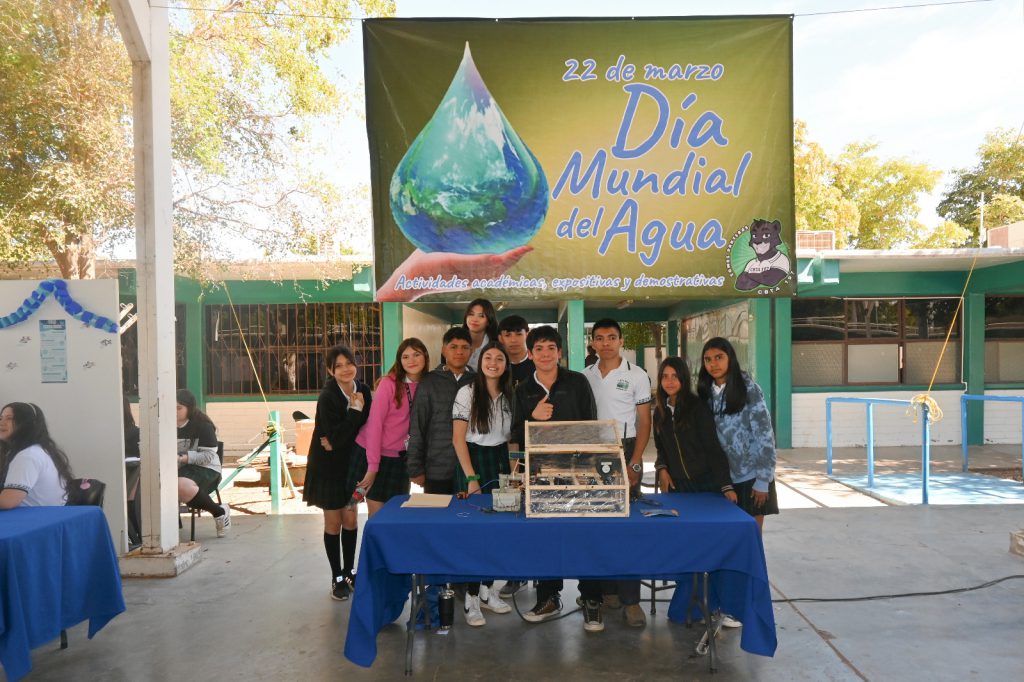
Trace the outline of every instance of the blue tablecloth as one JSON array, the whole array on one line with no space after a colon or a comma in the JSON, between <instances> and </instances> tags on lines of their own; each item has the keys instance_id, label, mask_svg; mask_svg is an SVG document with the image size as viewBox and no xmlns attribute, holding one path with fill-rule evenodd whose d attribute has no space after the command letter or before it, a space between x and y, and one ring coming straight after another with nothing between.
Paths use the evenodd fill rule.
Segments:
<instances>
[{"instance_id":1,"label":"blue tablecloth","mask_svg":"<svg viewBox=\"0 0 1024 682\"><path fill-rule=\"evenodd\" d=\"M670 494L649 496L680 512L678 517L643 517L640 511L652 508L633 504L629 518L531 518L505 513L482 513L477 507L490 507L490 496L476 496L466 501L456 500L446 509L401 509L405 496L394 498L365 525L345 648L346 657L359 665L370 666L376 657L376 633L401 615L411 587L410 573L430 575L436 582L459 582L474 578L655 578L681 581L669 610L670 619L684 620L692 573L713 571L713 600L744 623L740 644L745 651L773 656L777 642L762 541L755 520L719 494Z\"/></svg>"},{"instance_id":2,"label":"blue tablecloth","mask_svg":"<svg viewBox=\"0 0 1024 682\"><path fill-rule=\"evenodd\" d=\"M57 638L61 631L88 619L90 638L114 617L125 610L117 561L108 526L101 509L97 507L43 507L0 511L0 664L12 682L26 675L31 669L31 649Z\"/></svg>"}]
</instances>

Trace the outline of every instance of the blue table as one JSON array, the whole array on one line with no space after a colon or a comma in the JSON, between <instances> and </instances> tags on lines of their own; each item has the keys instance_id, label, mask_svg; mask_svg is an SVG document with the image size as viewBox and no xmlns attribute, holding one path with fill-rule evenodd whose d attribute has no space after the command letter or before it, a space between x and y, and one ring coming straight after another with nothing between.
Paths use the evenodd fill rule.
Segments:
<instances>
[{"instance_id":1,"label":"blue table","mask_svg":"<svg viewBox=\"0 0 1024 682\"><path fill-rule=\"evenodd\" d=\"M679 581L669 612L670 620L685 621L692 573L712 572L713 587L712 602L743 621L741 647L748 652L770 656L775 652L777 641L762 540L754 519L717 494L666 494L648 496L680 512L678 517L643 517L640 511L652 508L633 504L629 518L563 518L525 519L521 514L483 513L477 507L490 507L490 496L475 496L466 501L454 500L447 509L403 509L404 496L392 499L364 527L355 591L345 645L345 657L361 666L370 666L377 655L376 633L401 615L410 592L412 574L431 576L431 582L454 582L501 577L521 579L570 577L575 578L660 579Z\"/></svg>"},{"instance_id":2,"label":"blue table","mask_svg":"<svg viewBox=\"0 0 1024 682\"><path fill-rule=\"evenodd\" d=\"M0 511L0 664L12 682L26 675L31 669L31 649L57 638L61 631L89 619L89 638L93 636L113 618L125 610L116 555L105 517L99 507L43 507Z\"/></svg>"}]
</instances>

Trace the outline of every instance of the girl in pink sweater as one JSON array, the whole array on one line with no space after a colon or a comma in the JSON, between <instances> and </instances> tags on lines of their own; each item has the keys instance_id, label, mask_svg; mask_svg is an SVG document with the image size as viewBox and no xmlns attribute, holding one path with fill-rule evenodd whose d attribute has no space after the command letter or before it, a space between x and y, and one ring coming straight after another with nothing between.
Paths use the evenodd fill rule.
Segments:
<instances>
[{"instance_id":1,"label":"girl in pink sweater","mask_svg":"<svg viewBox=\"0 0 1024 682\"><path fill-rule=\"evenodd\" d=\"M416 338L408 338L401 343L397 351L394 365L378 383L367 421L357 436L350 473L353 488L357 486L365 489L369 517L373 515L393 496L410 494L410 483L406 467L406 443L408 439L410 411L418 383L429 366L429 354L423 342Z\"/></svg>"}]
</instances>

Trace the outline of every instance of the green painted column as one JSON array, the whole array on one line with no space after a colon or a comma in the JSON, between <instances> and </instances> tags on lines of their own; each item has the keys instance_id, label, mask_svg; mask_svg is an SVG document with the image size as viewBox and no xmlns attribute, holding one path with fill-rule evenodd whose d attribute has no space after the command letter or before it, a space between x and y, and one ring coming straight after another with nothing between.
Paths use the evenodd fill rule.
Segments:
<instances>
[{"instance_id":1,"label":"green painted column","mask_svg":"<svg viewBox=\"0 0 1024 682\"><path fill-rule=\"evenodd\" d=\"M963 356L964 380L969 394L985 394L985 297L983 293L970 293L965 296L963 317L964 343ZM967 405L968 413L968 444L973 445L982 445L984 441L984 403L979 401L969 401Z\"/></svg>"},{"instance_id":2,"label":"green painted column","mask_svg":"<svg viewBox=\"0 0 1024 682\"><path fill-rule=\"evenodd\" d=\"M183 303L185 310L185 321L186 385L177 388L187 388L195 394L199 408L205 412L206 407L205 392L205 345L204 341L205 331L205 322L204 307L198 298L191 297Z\"/></svg>"},{"instance_id":3,"label":"green painted column","mask_svg":"<svg viewBox=\"0 0 1024 682\"><path fill-rule=\"evenodd\" d=\"M774 319L774 411L777 446L781 448L792 448L792 300L788 298L774 299L775 314Z\"/></svg>"},{"instance_id":4,"label":"green painted column","mask_svg":"<svg viewBox=\"0 0 1024 682\"><path fill-rule=\"evenodd\" d=\"M764 391L766 403L770 406L774 406L774 383L772 373L772 350L771 301L767 299L751 299L748 304L748 328L749 332L748 355L749 368L751 375Z\"/></svg>"},{"instance_id":5,"label":"green painted column","mask_svg":"<svg viewBox=\"0 0 1024 682\"><path fill-rule=\"evenodd\" d=\"M585 319L584 300L569 300L566 306L567 345L569 370L581 371L585 368L586 346L585 329L584 325Z\"/></svg>"},{"instance_id":6,"label":"green painted column","mask_svg":"<svg viewBox=\"0 0 1024 682\"><path fill-rule=\"evenodd\" d=\"M667 323L667 338L666 347L668 356L679 356L679 324L678 320L669 320Z\"/></svg>"},{"instance_id":7,"label":"green painted column","mask_svg":"<svg viewBox=\"0 0 1024 682\"><path fill-rule=\"evenodd\" d=\"M385 374L393 364L397 350L403 339L403 304L396 302L384 302L381 309L382 327L382 352L380 374Z\"/></svg>"}]
</instances>

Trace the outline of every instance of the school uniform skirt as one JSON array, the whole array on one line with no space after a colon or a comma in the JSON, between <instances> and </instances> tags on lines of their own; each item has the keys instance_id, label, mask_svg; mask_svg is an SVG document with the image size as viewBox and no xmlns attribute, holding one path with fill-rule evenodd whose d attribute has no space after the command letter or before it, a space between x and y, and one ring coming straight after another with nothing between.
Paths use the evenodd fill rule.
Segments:
<instances>
[{"instance_id":1,"label":"school uniform skirt","mask_svg":"<svg viewBox=\"0 0 1024 682\"><path fill-rule=\"evenodd\" d=\"M484 446L473 443L467 443L474 471L480 478L481 492L488 493L498 487L498 475L502 473L510 474L509 452L507 443L494 446ZM456 492L466 492L468 488L468 482L461 466L457 463L455 469L453 482Z\"/></svg>"},{"instance_id":2,"label":"school uniform skirt","mask_svg":"<svg viewBox=\"0 0 1024 682\"><path fill-rule=\"evenodd\" d=\"M769 483L768 500L761 506L756 506L753 497L753 486L756 479L751 479L747 481L739 483L733 483L733 487L738 499L737 502L738 506L752 516L768 515L779 514L779 509L775 481L773 480Z\"/></svg>"},{"instance_id":3,"label":"school uniform skirt","mask_svg":"<svg viewBox=\"0 0 1024 682\"><path fill-rule=\"evenodd\" d=\"M344 508L351 499L354 485L349 486L349 473L351 457L350 453L326 452L311 453L307 461L307 471L303 487L303 499L308 506L315 506L325 510L335 510Z\"/></svg>"},{"instance_id":4,"label":"school uniform skirt","mask_svg":"<svg viewBox=\"0 0 1024 682\"><path fill-rule=\"evenodd\" d=\"M366 495L367 499L383 503L398 495L408 495L410 491L410 481L407 470L406 461L406 451L401 451L397 457L388 457L382 456L379 461L378 470L372 486ZM349 487L354 491L358 482L365 478L368 468L368 462L366 452L364 448L356 444L353 449L352 458L349 475Z\"/></svg>"}]
</instances>

